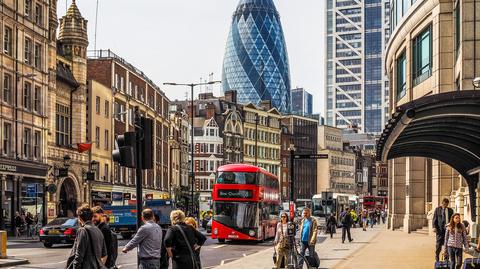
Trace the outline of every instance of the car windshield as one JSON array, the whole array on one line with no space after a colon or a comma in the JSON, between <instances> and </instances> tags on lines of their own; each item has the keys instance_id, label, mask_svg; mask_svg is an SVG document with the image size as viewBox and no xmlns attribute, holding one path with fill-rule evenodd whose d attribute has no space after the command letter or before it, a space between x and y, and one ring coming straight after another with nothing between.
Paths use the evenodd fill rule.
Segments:
<instances>
[{"instance_id":1,"label":"car windshield","mask_svg":"<svg viewBox=\"0 0 480 269\"><path fill-rule=\"evenodd\" d=\"M236 229L252 228L256 227L257 203L247 203L225 202L215 202L214 209L214 220L228 227Z\"/></svg>"},{"instance_id":2,"label":"car windshield","mask_svg":"<svg viewBox=\"0 0 480 269\"><path fill-rule=\"evenodd\" d=\"M75 226L77 221L77 219L75 218L57 218L55 219L49 223L47 224L50 226Z\"/></svg>"},{"instance_id":3,"label":"car windshield","mask_svg":"<svg viewBox=\"0 0 480 269\"><path fill-rule=\"evenodd\" d=\"M256 173L248 172L221 172L218 177L216 183L223 184L258 184Z\"/></svg>"}]
</instances>

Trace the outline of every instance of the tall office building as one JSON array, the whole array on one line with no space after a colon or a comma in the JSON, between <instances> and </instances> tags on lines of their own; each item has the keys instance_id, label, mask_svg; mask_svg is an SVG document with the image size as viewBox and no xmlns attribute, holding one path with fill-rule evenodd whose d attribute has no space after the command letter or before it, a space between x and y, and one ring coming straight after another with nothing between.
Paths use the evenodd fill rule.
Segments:
<instances>
[{"instance_id":1,"label":"tall office building","mask_svg":"<svg viewBox=\"0 0 480 269\"><path fill-rule=\"evenodd\" d=\"M313 115L313 96L303 88L296 88L291 90L292 106L292 114L303 116Z\"/></svg>"},{"instance_id":2,"label":"tall office building","mask_svg":"<svg viewBox=\"0 0 480 269\"><path fill-rule=\"evenodd\" d=\"M262 100L271 100L273 106L282 112L290 112L290 80L288 58L284 37L279 15L272 0L240 0L236 10L233 15L231 27L227 42L223 65L223 88L225 92L229 90L236 90L238 94L238 102L244 104L252 103L259 106Z\"/></svg>"},{"instance_id":3,"label":"tall office building","mask_svg":"<svg viewBox=\"0 0 480 269\"><path fill-rule=\"evenodd\" d=\"M380 133L387 118L388 108L388 82L383 70L385 71L383 58L386 43L389 37L389 1L374 0L364 1L340 0L327 0L327 33L326 46L327 50L326 73L326 120L328 125L344 128L354 125L358 126L359 130L366 133Z\"/></svg>"}]
</instances>

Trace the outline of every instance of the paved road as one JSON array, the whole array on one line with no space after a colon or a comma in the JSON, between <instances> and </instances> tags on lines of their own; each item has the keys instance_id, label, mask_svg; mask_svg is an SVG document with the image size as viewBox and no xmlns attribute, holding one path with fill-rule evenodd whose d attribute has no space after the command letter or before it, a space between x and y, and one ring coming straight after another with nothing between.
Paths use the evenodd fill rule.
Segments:
<instances>
[{"instance_id":1,"label":"paved road","mask_svg":"<svg viewBox=\"0 0 480 269\"><path fill-rule=\"evenodd\" d=\"M30 264L16 267L25 269L29 268L34 269L57 269L65 268L66 260L70 252L71 246L65 245L56 245L50 249L44 248L42 243L37 242L8 242L8 255L29 259ZM258 243L246 242L228 242L224 244L220 244L209 237L201 252L203 268L206 269L230 262L273 246L271 242ZM119 240L119 256L117 262L118 267L124 269L132 269L137 268L136 263L136 251L125 254L121 253L121 248L128 242L125 240Z\"/></svg>"}]
</instances>

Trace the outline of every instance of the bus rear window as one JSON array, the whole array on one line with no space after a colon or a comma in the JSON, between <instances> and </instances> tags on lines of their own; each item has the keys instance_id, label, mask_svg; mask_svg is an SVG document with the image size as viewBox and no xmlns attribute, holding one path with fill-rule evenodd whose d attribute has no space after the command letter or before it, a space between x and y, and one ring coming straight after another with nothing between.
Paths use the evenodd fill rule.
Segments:
<instances>
[{"instance_id":1,"label":"bus rear window","mask_svg":"<svg viewBox=\"0 0 480 269\"><path fill-rule=\"evenodd\" d=\"M248 172L221 172L218 177L216 183L221 184L253 184L257 185L258 183L257 178L257 174L256 173Z\"/></svg>"}]
</instances>

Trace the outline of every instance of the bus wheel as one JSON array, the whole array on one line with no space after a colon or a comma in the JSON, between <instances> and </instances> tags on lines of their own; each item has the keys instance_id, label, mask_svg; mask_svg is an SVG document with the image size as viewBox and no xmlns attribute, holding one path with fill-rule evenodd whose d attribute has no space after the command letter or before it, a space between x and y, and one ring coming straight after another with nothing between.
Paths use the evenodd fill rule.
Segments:
<instances>
[{"instance_id":1,"label":"bus wheel","mask_svg":"<svg viewBox=\"0 0 480 269\"><path fill-rule=\"evenodd\" d=\"M224 242L225 244L225 239L223 239L219 238L218 241L218 242L223 244Z\"/></svg>"}]
</instances>

